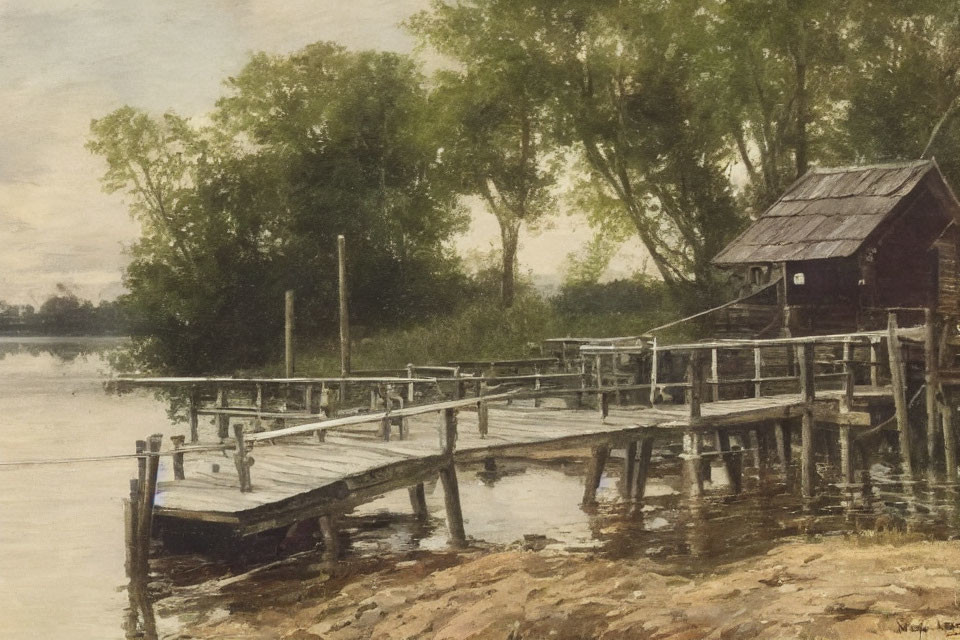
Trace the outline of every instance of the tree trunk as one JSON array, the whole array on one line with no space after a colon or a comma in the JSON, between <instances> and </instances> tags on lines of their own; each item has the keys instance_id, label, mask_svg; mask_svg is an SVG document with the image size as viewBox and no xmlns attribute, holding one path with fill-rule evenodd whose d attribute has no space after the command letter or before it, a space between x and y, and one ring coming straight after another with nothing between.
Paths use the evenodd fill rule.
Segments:
<instances>
[{"instance_id":1,"label":"tree trunk","mask_svg":"<svg viewBox=\"0 0 960 640\"><path fill-rule=\"evenodd\" d=\"M505 308L511 307L515 298L515 276L519 231L519 224L501 223L502 251L501 305Z\"/></svg>"}]
</instances>

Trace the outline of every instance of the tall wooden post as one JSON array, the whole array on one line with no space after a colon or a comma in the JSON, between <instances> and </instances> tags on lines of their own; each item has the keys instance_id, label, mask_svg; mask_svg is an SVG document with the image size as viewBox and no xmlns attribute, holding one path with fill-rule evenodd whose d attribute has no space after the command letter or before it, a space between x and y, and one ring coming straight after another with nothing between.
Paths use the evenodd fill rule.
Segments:
<instances>
[{"instance_id":1,"label":"tall wooden post","mask_svg":"<svg viewBox=\"0 0 960 640\"><path fill-rule=\"evenodd\" d=\"M814 423L813 404L815 397L814 345L804 343L797 346L797 352L800 368L800 392L801 400L804 404L802 416L801 430L802 450L801 475L802 492L805 497L813 497L815 490L816 471L815 466Z\"/></svg>"},{"instance_id":2,"label":"tall wooden post","mask_svg":"<svg viewBox=\"0 0 960 640\"><path fill-rule=\"evenodd\" d=\"M285 377L292 378L294 374L295 364L294 360L295 356L294 351L294 290L287 290L285 293L285 330L284 334L285 354Z\"/></svg>"},{"instance_id":3,"label":"tall wooden post","mask_svg":"<svg viewBox=\"0 0 960 640\"><path fill-rule=\"evenodd\" d=\"M946 480L950 483L956 483L958 479L956 448L956 441L953 422L954 412L951 402L947 401L941 407L941 412L942 427L944 442L944 454L946 473Z\"/></svg>"},{"instance_id":4,"label":"tall wooden post","mask_svg":"<svg viewBox=\"0 0 960 640\"><path fill-rule=\"evenodd\" d=\"M440 479L443 486L448 528L451 543L455 546L463 546L466 541L454 456L457 436L457 421L455 409L445 409L442 413L442 421L440 427L440 441L443 454L448 458L448 462L440 469Z\"/></svg>"},{"instance_id":5,"label":"tall wooden post","mask_svg":"<svg viewBox=\"0 0 960 640\"><path fill-rule=\"evenodd\" d=\"M840 431L839 436L840 444L841 472L844 484L851 485L854 481L854 468L851 449L852 441L849 425L840 425Z\"/></svg>"},{"instance_id":6,"label":"tall wooden post","mask_svg":"<svg viewBox=\"0 0 960 640\"><path fill-rule=\"evenodd\" d=\"M873 387L879 387L880 346L880 338L871 338L869 346L870 358L870 385Z\"/></svg>"},{"instance_id":7,"label":"tall wooden post","mask_svg":"<svg viewBox=\"0 0 960 640\"><path fill-rule=\"evenodd\" d=\"M687 396L689 407L689 414L691 423L699 421L701 414L703 374L700 363L701 355L699 350L695 349L690 352L687 370L687 382L689 386Z\"/></svg>"},{"instance_id":8,"label":"tall wooden post","mask_svg":"<svg viewBox=\"0 0 960 640\"><path fill-rule=\"evenodd\" d=\"M146 462L145 482L139 484L140 489L139 504L137 510L137 551L139 556L137 566L145 576L148 572L149 549L152 531L153 513L159 463L159 453L162 441L162 434L154 434L149 437L148 443L150 455Z\"/></svg>"},{"instance_id":9,"label":"tall wooden post","mask_svg":"<svg viewBox=\"0 0 960 640\"><path fill-rule=\"evenodd\" d=\"M341 364L341 377L345 378L349 376L351 365L347 286L345 237L338 234L338 279L339 301L340 344ZM340 390L340 402L344 402L346 394L346 383L341 381Z\"/></svg>"},{"instance_id":10,"label":"tall wooden post","mask_svg":"<svg viewBox=\"0 0 960 640\"><path fill-rule=\"evenodd\" d=\"M895 313L890 313L888 319L888 347L892 389L899 434L899 441L902 469L904 475L909 479L913 479L912 446L908 415L908 410L906 394L906 383L896 317Z\"/></svg>"},{"instance_id":11,"label":"tall wooden post","mask_svg":"<svg viewBox=\"0 0 960 640\"><path fill-rule=\"evenodd\" d=\"M215 422L217 426L218 437L222 443L229 435L229 416L221 413L216 415ZM219 409L225 409L227 401L227 394L224 386L218 386L216 393L216 402L215 406Z\"/></svg>"},{"instance_id":12,"label":"tall wooden post","mask_svg":"<svg viewBox=\"0 0 960 640\"><path fill-rule=\"evenodd\" d=\"M941 434L941 426L938 419L937 392L939 384L937 342L934 310L930 308L925 308L925 317L924 348L925 372L925 392L927 423L927 458L928 472L932 478L936 475L938 446Z\"/></svg>"},{"instance_id":13,"label":"tall wooden post","mask_svg":"<svg viewBox=\"0 0 960 640\"><path fill-rule=\"evenodd\" d=\"M702 452L702 434L694 431L688 431L683 434L683 451L682 455L684 482L687 486L689 497L698 499L703 493L703 473L701 464Z\"/></svg>"}]
</instances>

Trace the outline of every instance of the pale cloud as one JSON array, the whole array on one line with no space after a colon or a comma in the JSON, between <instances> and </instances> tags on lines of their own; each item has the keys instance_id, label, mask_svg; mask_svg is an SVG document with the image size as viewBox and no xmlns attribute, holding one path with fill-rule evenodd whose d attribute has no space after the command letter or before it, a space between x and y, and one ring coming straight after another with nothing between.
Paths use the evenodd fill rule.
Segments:
<instances>
[{"instance_id":1,"label":"pale cloud","mask_svg":"<svg viewBox=\"0 0 960 640\"><path fill-rule=\"evenodd\" d=\"M138 230L119 197L102 193L98 179L104 166L84 149L90 121L126 103L158 113L169 110L197 118L209 111L222 91L223 79L238 72L253 51L288 53L316 40L335 40L349 47L412 51L415 42L397 23L429 5L427 0L185 0L142 1L138 0L0 0L0 199L0 299L16 302L37 302L51 293L58 282L72 284L80 294L95 299L114 297L120 290L121 273L127 261L123 249L135 240ZM573 218L563 218L552 231L525 239L520 258L525 267L544 273L556 271L567 252L576 248L591 233ZM487 246L499 237L493 217L478 209L472 230L457 242L457 247Z\"/></svg>"}]
</instances>

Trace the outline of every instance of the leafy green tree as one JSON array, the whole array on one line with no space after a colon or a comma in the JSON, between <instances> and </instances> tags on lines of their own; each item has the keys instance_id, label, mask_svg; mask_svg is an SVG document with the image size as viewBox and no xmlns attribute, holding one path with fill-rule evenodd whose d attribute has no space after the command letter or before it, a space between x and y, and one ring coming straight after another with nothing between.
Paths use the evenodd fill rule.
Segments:
<instances>
[{"instance_id":1,"label":"leafy green tree","mask_svg":"<svg viewBox=\"0 0 960 640\"><path fill-rule=\"evenodd\" d=\"M212 115L211 125L200 129L172 113L156 118L126 106L92 124L89 148L106 160L105 190L123 193L143 229L125 276L139 363L154 368L189 373L224 371L260 363L280 350L283 290L297 291L299 336L320 335L334 326L336 315L336 235L347 236L353 321L374 327L424 316L450 304L464 277L445 243L465 219L455 204L455 194L436 173L437 146L418 124L425 115L426 95L414 63L402 55L369 52L351 53L335 45L319 43L285 58L256 54L241 73L227 81L228 92Z\"/></svg>"},{"instance_id":2,"label":"leafy green tree","mask_svg":"<svg viewBox=\"0 0 960 640\"><path fill-rule=\"evenodd\" d=\"M509 14L463 5L451 6L436 1L431 12L421 12L408 23L411 29L438 51L458 61L457 69L437 72L431 104L433 120L443 141L443 164L463 194L480 197L498 222L501 236L501 302L504 307L512 306L515 297L518 243L521 227L534 228L554 207L555 199L551 190L556 180L556 145L548 125L549 88L536 61L525 52L523 39L502 36L511 28Z\"/></svg>"}]
</instances>

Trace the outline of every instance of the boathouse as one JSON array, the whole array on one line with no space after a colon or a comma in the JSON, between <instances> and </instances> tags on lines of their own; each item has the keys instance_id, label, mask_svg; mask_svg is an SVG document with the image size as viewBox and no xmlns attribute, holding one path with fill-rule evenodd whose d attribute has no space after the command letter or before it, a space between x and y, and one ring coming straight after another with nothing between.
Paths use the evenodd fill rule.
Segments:
<instances>
[{"instance_id":1,"label":"boathouse","mask_svg":"<svg viewBox=\"0 0 960 640\"><path fill-rule=\"evenodd\" d=\"M958 221L960 217L960 205L934 159L882 165L813 169L793 183L783 195L743 232L714 258L714 264L731 270L731 277L740 278L744 289L757 292L729 311L727 317L740 315L738 325L768 335L806 335L881 328L890 309L905 315L904 322L921 321L924 308L932 308L944 316L960 316L960 275L958 271Z\"/></svg>"}]
</instances>

